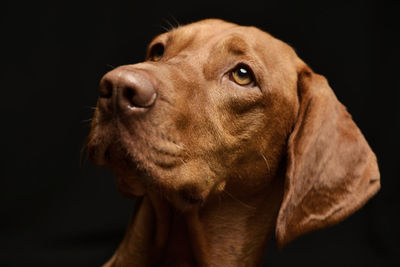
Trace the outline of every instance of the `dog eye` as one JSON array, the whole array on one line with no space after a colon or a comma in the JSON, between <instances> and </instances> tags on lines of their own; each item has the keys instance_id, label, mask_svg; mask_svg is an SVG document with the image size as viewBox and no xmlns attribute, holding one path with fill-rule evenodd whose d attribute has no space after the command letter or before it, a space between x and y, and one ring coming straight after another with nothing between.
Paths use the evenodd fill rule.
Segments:
<instances>
[{"instance_id":1,"label":"dog eye","mask_svg":"<svg viewBox=\"0 0 400 267\"><path fill-rule=\"evenodd\" d=\"M239 66L232 70L231 75L233 81L239 85L243 86L248 85L254 82L253 74L249 68L245 66Z\"/></svg>"},{"instance_id":2,"label":"dog eye","mask_svg":"<svg viewBox=\"0 0 400 267\"><path fill-rule=\"evenodd\" d=\"M164 52L164 46L161 44L155 44L151 49L149 55L149 60L156 62L160 60L163 56Z\"/></svg>"}]
</instances>

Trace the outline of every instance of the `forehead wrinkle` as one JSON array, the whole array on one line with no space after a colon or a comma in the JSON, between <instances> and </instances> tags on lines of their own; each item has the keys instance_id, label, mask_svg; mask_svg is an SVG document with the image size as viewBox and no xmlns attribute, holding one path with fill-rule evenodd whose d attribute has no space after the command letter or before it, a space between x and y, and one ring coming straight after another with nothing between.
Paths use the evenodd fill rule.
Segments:
<instances>
[{"instance_id":1,"label":"forehead wrinkle","mask_svg":"<svg viewBox=\"0 0 400 267\"><path fill-rule=\"evenodd\" d=\"M228 57L229 55L238 56L243 56L249 53L250 48L249 47L248 43L241 37L237 35L234 35L227 38L212 48L209 54L209 61L212 61L214 59L220 59Z\"/></svg>"},{"instance_id":2,"label":"forehead wrinkle","mask_svg":"<svg viewBox=\"0 0 400 267\"><path fill-rule=\"evenodd\" d=\"M242 38L238 36L235 35L223 41L222 46L222 50L224 50L224 52L236 55L241 55L246 54L246 53L248 50L248 45L246 41Z\"/></svg>"},{"instance_id":3,"label":"forehead wrinkle","mask_svg":"<svg viewBox=\"0 0 400 267\"><path fill-rule=\"evenodd\" d=\"M221 42L213 46L210 50L210 52L208 56L208 62L212 62L219 61L219 62L230 55L237 56L243 56L247 54L248 54L249 49L249 45L247 43L243 38L236 35L234 35L227 38Z\"/></svg>"},{"instance_id":4,"label":"forehead wrinkle","mask_svg":"<svg viewBox=\"0 0 400 267\"><path fill-rule=\"evenodd\" d=\"M203 72L205 76L210 78L213 76L214 70L222 68L230 61L235 58L245 58L250 59L249 56L250 47L248 43L242 37L237 34L233 34L235 35L231 35L223 40L218 42L217 44L214 44L209 53L207 59L208 64L204 64Z\"/></svg>"}]
</instances>

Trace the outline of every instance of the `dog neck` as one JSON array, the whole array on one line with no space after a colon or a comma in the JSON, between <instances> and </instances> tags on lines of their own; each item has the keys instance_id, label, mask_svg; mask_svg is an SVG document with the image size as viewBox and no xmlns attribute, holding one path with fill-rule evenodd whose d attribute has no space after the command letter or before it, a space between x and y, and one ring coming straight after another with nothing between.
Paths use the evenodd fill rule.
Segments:
<instances>
[{"instance_id":1,"label":"dog neck","mask_svg":"<svg viewBox=\"0 0 400 267\"><path fill-rule=\"evenodd\" d=\"M260 265L268 240L273 232L279 207L282 199L283 185L283 179L274 179L263 192L251 195L251 197L239 197L227 192L221 196L212 197L202 206L183 213L175 209L165 200L151 193L147 194L137 203L135 211L124 238L115 254L104 266L108 267L115 266L249 266Z\"/></svg>"}]
</instances>

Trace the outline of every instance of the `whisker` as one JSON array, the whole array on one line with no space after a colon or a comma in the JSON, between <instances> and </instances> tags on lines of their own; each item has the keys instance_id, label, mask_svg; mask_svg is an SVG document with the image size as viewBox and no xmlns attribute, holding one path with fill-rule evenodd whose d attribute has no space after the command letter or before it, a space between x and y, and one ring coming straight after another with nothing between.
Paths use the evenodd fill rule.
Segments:
<instances>
[{"instance_id":1,"label":"whisker","mask_svg":"<svg viewBox=\"0 0 400 267\"><path fill-rule=\"evenodd\" d=\"M161 28L166 32L170 31L169 30L166 26L160 25Z\"/></svg>"},{"instance_id":2,"label":"whisker","mask_svg":"<svg viewBox=\"0 0 400 267\"><path fill-rule=\"evenodd\" d=\"M88 160L87 146L88 140L86 137L83 144L80 150L79 167L81 167L85 165Z\"/></svg>"},{"instance_id":3,"label":"whisker","mask_svg":"<svg viewBox=\"0 0 400 267\"><path fill-rule=\"evenodd\" d=\"M91 110L95 110L98 108L96 106L92 107L94 106L84 106L84 108L91 109Z\"/></svg>"},{"instance_id":4,"label":"whisker","mask_svg":"<svg viewBox=\"0 0 400 267\"><path fill-rule=\"evenodd\" d=\"M233 199L238 202L245 207L251 209L257 209L254 207L249 205L238 199L231 194L227 191L224 189L225 190L221 191L225 193Z\"/></svg>"},{"instance_id":5,"label":"whisker","mask_svg":"<svg viewBox=\"0 0 400 267\"><path fill-rule=\"evenodd\" d=\"M167 19L164 18L164 20L163 18L164 22L168 24L168 28L167 26L168 30L166 31L169 31L173 29L174 29L174 27L171 22Z\"/></svg>"},{"instance_id":6,"label":"whisker","mask_svg":"<svg viewBox=\"0 0 400 267\"><path fill-rule=\"evenodd\" d=\"M187 150L185 146L182 144L183 145L179 145L175 143L173 144L178 148L182 150Z\"/></svg>"},{"instance_id":7,"label":"whisker","mask_svg":"<svg viewBox=\"0 0 400 267\"><path fill-rule=\"evenodd\" d=\"M181 27L180 26L180 24L176 18L171 14L170 13L170 17L174 20L175 24L175 28Z\"/></svg>"},{"instance_id":8,"label":"whisker","mask_svg":"<svg viewBox=\"0 0 400 267\"><path fill-rule=\"evenodd\" d=\"M175 23L171 23L171 21L165 18L163 18L164 23L168 24L166 25L168 26L165 26L161 25L161 28L167 32L175 29L179 27L180 25L176 18L171 14L169 14L169 15L173 21Z\"/></svg>"},{"instance_id":9,"label":"whisker","mask_svg":"<svg viewBox=\"0 0 400 267\"><path fill-rule=\"evenodd\" d=\"M267 166L268 172L270 172L270 167L268 162L266 158L262 153L261 155L263 158Z\"/></svg>"},{"instance_id":10,"label":"whisker","mask_svg":"<svg viewBox=\"0 0 400 267\"><path fill-rule=\"evenodd\" d=\"M105 65L111 69L115 69L116 67L110 64L107 64Z\"/></svg>"},{"instance_id":11,"label":"whisker","mask_svg":"<svg viewBox=\"0 0 400 267\"><path fill-rule=\"evenodd\" d=\"M81 123L87 123L92 121L92 118L88 119L86 119L81 121Z\"/></svg>"}]
</instances>

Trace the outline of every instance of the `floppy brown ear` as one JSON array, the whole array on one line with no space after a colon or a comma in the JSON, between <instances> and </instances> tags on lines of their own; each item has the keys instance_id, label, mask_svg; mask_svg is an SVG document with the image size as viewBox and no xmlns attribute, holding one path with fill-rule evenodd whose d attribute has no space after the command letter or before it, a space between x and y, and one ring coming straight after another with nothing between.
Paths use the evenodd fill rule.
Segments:
<instances>
[{"instance_id":1,"label":"floppy brown ear","mask_svg":"<svg viewBox=\"0 0 400 267\"><path fill-rule=\"evenodd\" d=\"M299 75L298 86L298 93L300 100L300 106L298 118L288 142L288 151L287 168L283 199L277 220L276 235L278 246L282 247L295 238L302 234L334 224L342 220L358 209L380 189L380 176L375 155L344 106L337 99L324 77L316 74L306 67Z\"/></svg>"}]
</instances>

